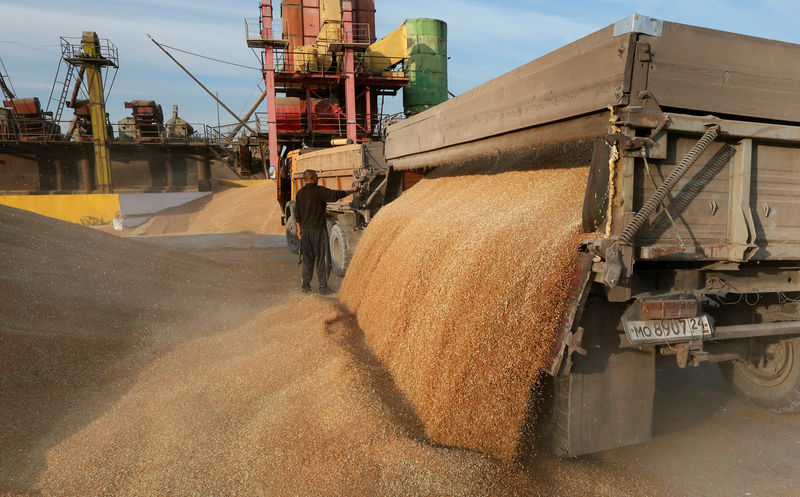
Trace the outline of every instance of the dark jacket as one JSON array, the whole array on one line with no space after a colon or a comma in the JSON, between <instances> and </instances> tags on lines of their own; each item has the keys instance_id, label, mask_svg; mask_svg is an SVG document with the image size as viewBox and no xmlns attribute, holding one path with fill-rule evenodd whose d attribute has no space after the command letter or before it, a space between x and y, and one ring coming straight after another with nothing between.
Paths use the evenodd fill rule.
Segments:
<instances>
[{"instance_id":1,"label":"dark jacket","mask_svg":"<svg viewBox=\"0 0 800 497\"><path fill-rule=\"evenodd\" d=\"M296 220L300 225L302 230L321 230L326 228L326 204L329 202L334 202L349 195L347 191L333 190L317 185L308 183L297 192L296 197L295 214Z\"/></svg>"}]
</instances>

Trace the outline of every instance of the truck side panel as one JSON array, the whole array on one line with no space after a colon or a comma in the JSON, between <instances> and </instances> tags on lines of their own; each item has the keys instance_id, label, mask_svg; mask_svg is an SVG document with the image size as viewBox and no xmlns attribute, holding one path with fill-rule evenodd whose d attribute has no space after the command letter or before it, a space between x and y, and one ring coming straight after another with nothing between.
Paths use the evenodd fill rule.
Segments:
<instances>
[{"instance_id":1,"label":"truck side panel","mask_svg":"<svg viewBox=\"0 0 800 497\"><path fill-rule=\"evenodd\" d=\"M404 121L390 126L386 142L386 160L440 149L547 123L596 112L616 103L625 89L631 35L613 37L613 30L610 26L553 52Z\"/></svg>"},{"instance_id":2,"label":"truck side panel","mask_svg":"<svg viewBox=\"0 0 800 497\"><path fill-rule=\"evenodd\" d=\"M800 66L796 62L800 57L800 45L668 22L664 22L661 37L640 35L639 40L649 44L653 58L648 76L647 86L663 108L681 109L724 116L734 116L783 121L800 121Z\"/></svg>"},{"instance_id":3,"label":"truck side panel","mask_svg":"<svg viewBox=\"0 0 800 497\"><path fill-rule=\"evenodd\" d=\"M800 200L796 194L800 189L800 145L791 143L779 143L750 138L714 142L676 186L665 202L666 208L655 212L636 237L635 244L639 249L638 259L717 260L797 260L800 253ZM689 151L698 137L677 135L668 139L666 160L649 160L647 166L642 159L626 158L626 172L620 180L627 183L623 189L633 194L633 211L638 210Z\"/></svg>"}]
</instances>

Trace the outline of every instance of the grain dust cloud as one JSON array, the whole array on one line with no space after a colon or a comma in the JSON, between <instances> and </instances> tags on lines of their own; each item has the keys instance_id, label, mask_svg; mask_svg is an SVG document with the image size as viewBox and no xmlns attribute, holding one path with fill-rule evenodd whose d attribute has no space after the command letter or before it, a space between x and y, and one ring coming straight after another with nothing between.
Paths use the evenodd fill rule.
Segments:
<instances>
[{"instance_id":1,"label":"grain dust cloud","mask_svg":"<svg viewBox=\"0 0 800 497\"><path fill-rule=\"evenodd\" d=\"M554 333L565 310L565 295L581 238L581 208L588 168L577 168L516 171L484 175L459 174L459 170L438 170L380 211L361 239L342 287L341 300L356 316L378 358L389 368L396 383L419 416L429 437L437 443L480 450L507 461L516 457L531 391L535 386L537 375L547 364Z\"/></svg>"}]
</instances>

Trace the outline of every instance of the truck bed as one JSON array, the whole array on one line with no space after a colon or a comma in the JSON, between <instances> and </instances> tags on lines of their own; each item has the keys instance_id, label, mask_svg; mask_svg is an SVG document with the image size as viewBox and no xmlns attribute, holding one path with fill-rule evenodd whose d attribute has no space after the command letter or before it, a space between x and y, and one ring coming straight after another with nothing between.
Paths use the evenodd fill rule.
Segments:
<instances>
[{"instance_id":1,"label":"truck bed","mask_svg":"<svg viewBox=\"0 0 800 497\"><path fill-rule=\"evenodd\" d=\"M800 183L800 70L800 45L651 19L636 14L555 51L420 114L388 128L385 156L395 170L455 164L468 170L490 172L493 163L513 161L524 167L568 167L591 164L593 173L588 184L584 212L584 229L617 236L650 196L689 151L712 121L721 124L717 139L672 190L659 209L636 235L631 256L637 260L728 260L733 261L800 260L800 224L795 193ZM613 169L613 188L609 189L609 156L613 144L621 156Z\"/></svg>"}]
</instances>

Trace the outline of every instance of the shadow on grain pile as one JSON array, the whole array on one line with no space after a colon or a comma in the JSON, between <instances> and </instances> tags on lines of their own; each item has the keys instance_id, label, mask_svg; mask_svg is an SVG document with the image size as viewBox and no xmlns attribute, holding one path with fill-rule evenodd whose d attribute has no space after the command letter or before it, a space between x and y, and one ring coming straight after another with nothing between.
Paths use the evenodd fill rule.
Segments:
<instances>
[{"instance_id":1,"label":"shadow on grain pile","mask_svg":"<svg viewBox=\"0 0 800 497\"><path fill-rule=\"evenodd\" d=\"M484 451L508 462L519 454L524 421L530 410L530 392L536 388L538 374L549 364L549 352L566 306L566 293L582 237L581 210L588 169L584 167L557 169L515 170L484 175L466 175L460 170L439 169L380 211L361 238L341 290L341 301L353 312L378 358L388 367L399 389L407 396L431 440L439 443Z\"/></svg>"}]
</instances>

